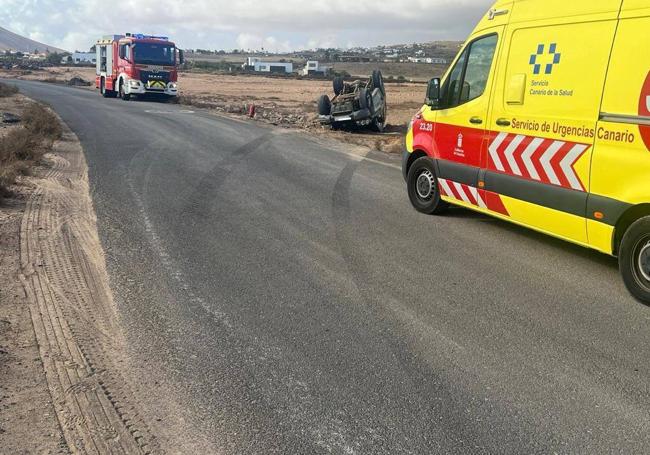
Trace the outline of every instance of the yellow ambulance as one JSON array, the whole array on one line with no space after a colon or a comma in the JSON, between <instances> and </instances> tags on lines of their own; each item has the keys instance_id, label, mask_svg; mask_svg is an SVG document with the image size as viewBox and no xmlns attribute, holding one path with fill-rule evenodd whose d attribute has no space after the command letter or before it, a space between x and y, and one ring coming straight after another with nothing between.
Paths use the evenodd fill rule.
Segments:
<instances>
[{"instance_id":1,"label":"yellow ambulance","mask_svg":"<svg viewBox=\"0 0 650 455\"><path fill-rule=\"evenodd\" d=\"M407 134L402 166L411 203L420 212L436 215L452 204L476 210L618 257L624 282L635 298L650 304L650 0L500 0L490 9L469 38L443 79L429 81L426 103L413 119Z\"/></svg>"}]
</instances>

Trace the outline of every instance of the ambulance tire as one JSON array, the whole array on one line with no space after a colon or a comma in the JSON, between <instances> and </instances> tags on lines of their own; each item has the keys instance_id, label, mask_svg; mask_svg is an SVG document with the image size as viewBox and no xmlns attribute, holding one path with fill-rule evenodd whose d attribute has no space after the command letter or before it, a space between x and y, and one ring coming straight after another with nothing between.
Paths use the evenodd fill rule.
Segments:
<instances>
[{"instance_id":1,"label":"ambulance tire","mask_svg":"<svg viewBox=\"0 0 650 455\"><path fill-rule=\"evenodd\" d=\"M621 275L626 286L630 293L638 300L646 305L650 305L650 215L638 220L630 226L624 235L619 250L619 266Z\"/></svg>"},{"instance_id":2,"label":"ambulance tire","mask_svg":"<svg viewBox=\"0 0 650 455\"><path fill-rule=\"evenodd\" d=\"M416 160L411 166L408 173L407 182L407 186L409 198L414 208L419 212L431 215L435 215L443 213L449 206L448 202L442 201L437 178L437 174L434 162L429 157L423 157Z\"/></svg>"}]
</instances>

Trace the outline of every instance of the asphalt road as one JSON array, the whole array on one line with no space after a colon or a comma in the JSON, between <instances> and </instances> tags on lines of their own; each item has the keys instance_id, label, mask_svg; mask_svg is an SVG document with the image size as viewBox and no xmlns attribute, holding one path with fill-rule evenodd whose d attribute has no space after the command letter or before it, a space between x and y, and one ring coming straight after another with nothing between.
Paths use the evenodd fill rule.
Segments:
<instances>
[{"instance_id":1,"label":"asphalt road","mask_svg":"<svg viewBox=\"0 0 650 455\"><path fill-rule=\"evenodd\" d=\"M650 448L650 309L629 298L619 278L615 260L460 208L440 218L417 214L408 203L397 159L371 153L365 158L344 144L248 122L222 118L176 105L103 99L97 93L59 86L19 82L23 93L51 104L81 139L89 165L92 193L113 289L128 339L133 367L141 377L142 402L157 418L169 450L249 454L556 453L642 453Z\"/></svg>"}]
</instances>

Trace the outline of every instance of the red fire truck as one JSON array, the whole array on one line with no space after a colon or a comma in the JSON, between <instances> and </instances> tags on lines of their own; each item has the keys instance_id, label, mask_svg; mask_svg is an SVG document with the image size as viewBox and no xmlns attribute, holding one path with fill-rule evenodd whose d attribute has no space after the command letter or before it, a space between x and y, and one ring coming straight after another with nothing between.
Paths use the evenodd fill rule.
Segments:
<instances>
[{"instance_id":1,"label":"red fire truck","mask_svg":"<svg viewBox=\"0 0 650 455\"><path fill-rule=\"evenodd\" d=\"M107 36L97 41L96 46L96 86L104 97L114 97L119 96L124 100L129 100L133 95L142 96L151 94L163 97L172 98L178 96L177 81L177 66L183 63L183 50L177 50L175 44L166 37L129 33L123 35L115 35Z\"/></svg>"}]
</instances>

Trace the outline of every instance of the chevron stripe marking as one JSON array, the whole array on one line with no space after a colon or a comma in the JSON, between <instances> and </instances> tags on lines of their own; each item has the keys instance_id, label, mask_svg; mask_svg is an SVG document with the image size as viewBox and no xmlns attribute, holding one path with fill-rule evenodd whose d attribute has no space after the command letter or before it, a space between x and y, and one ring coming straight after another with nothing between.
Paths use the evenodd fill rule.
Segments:
<instances>
[{"instance_id":1,"label":"chevron stripe marking","mask_svg":"<svg viewBox=\"0 0 650 455\"><path fill-rule=\"evenodd\" d=\"M504 153L506 159L512 171L515 175L521 176L522 174L520 169L514 157L515 152L526 137L522 135L517 135L510 143L506 149Z\"/></svg>"},{"instance_id":2,"label":"chevron stripe marking","mask_svg":"<svg viewBox=\"0 0 650 455\"><path fill-rule=\"evenodd\" d=\"M583 185L578 178L573 166L589 146L582 144L576 144L567 154L560 163L560 166L572 189L584 191Z\"/></svg>"},{"instance_id":3,"label":"chevron stripe marking","mask_svg":"<svg viewBox=\"0 0 650 455\"><path fill-rule=\"evenodd\" d=\"M522 155L522 159L527 172L531 178L535 180L540 181L541 179L531 159L532 155L537 151L540 146L545 140L541 138L534 138L525 150Z\"/></svg>"},{"instance_id":4,"label":"chevron stripe marking","mask_svg":"<svg viewBox=\"0 0 650 455\"><path fill-rule=\"evenodd\" d=\"M562 185L556 174L551 164L551 160L555 157L556 153L563 147L565 143L561 141L555 141L544 153L541 157L540 162L550 182L556 185Z\"/></svg>"},{"instance_id":5,"label":"chevron stripe marking","mask_svg":"<svg viewBox=\"0 0 650 455\"><path fill-rule=\"evenodd\" d=\"M499 148L507 137L508 137L508 133L502 132L496 137L489 147L489 153L495 165L496 169L503 172L505 169L501 161L499 154Z\"/></svg>"}]
</instances>

